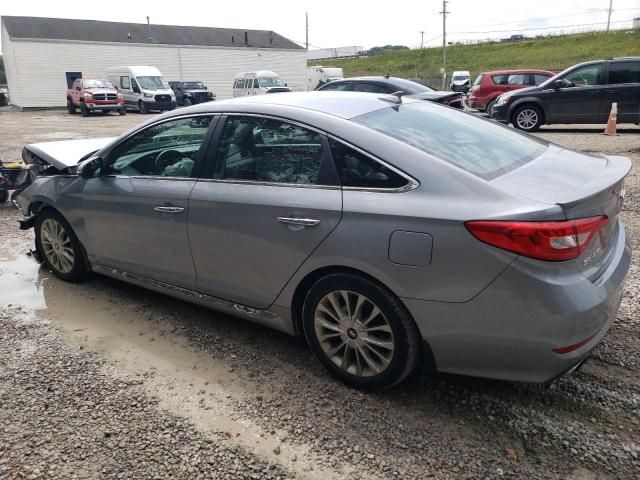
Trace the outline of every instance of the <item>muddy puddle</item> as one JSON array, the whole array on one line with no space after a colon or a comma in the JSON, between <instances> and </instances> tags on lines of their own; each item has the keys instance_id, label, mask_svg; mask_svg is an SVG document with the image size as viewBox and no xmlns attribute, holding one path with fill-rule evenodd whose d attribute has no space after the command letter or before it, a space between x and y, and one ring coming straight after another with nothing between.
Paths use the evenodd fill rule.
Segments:
<instances>
[{"instance_id":1,"label":"muddy puddle","mask_svg":"<svg viewBox=\"0 0 640 480\"><path fill-rule=\"evenodd\" d=\"M100 354L118 369L141 380L149 395L158 398L160 407L180 416L188 418L202 431L222 433L231 443L278 464L304 478L335 478L335 473L319 469L309 446L281 443L284 431L272 433L265 431L249 418L234 409L234 403L257 396L256 384L243 378L242 372L221 360L212 358L208 353L194 349L184 337L172 332L177 329L164 322L159 324L149 320L148 310L154 306L141 308L141 302L127 302L118 297L109 295L109 290L128 287L122 282L112 286L111 281L100 277L83 284L69 284L58 279L37 264L32 257L25 255L14 257L0 254L0 304L14 304L33 311L59 329L72 341ZM274 448L280 451L279 455L274 454Z\"/></svg>"}]
</instances>

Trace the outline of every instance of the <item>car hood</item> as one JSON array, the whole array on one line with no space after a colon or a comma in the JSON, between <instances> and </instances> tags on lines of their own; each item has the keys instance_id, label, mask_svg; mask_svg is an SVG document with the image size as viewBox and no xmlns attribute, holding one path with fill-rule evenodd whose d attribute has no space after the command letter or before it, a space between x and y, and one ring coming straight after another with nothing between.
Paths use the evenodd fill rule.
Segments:
<instances>
[{"instance_id":1,"label":"car hood","mask_svg":"<svg viewBox=\"0 0 640 480\"><path fill-rule=\"evenodd\" d=\"M87 88L83 90L85 90L91 93L92 94L101 94L106 93L117 94L117 90L116 89L104 88Z\"/></svg>"},{"instance_id":2,"label":"car hood","mask_svg":"<svg viewBox=\"0 0 640 480\"><path fill-rule=\"evenodd\" d=\"M206 89L183 89L182 91L186 93L207 93L210 91Z\"/></svg>"},{"instance_id":3,"label":"car hood","mask_svg":"<svg viewBox=\"0 0 640 480\"><path fill-rule=\"evenodd\" d=\"M23 160L28 164L50 165L59 170L63 170L69 167L76 166L79 161L84 157L103 148L116 139L114 137L104 138L60 141L29 144L24 147L23 152Z\"/></svg>"}]
</instances>

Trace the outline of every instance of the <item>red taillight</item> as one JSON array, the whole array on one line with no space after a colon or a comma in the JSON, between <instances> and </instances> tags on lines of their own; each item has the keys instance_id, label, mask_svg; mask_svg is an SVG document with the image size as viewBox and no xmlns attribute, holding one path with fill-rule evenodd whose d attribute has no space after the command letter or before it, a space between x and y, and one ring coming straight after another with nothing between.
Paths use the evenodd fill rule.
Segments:
<instances>
[{"instance_id":1,"label":"red taillight","mask_svg":"<svg viewBox=\"0 0 640 480\"><path fill-rule=\"evenodd\" d=\"M562 221L542 222L496 221L469 221L465 223L466 228L479 240L490 245L535 259L550 261L565 261L579 257L587 248L595 234L608 223L608 216L599 216Z\"/></svg>"},{"instance_id":2,"label":"red taillight","mask_svg":"<svg viewBox=\"0 0 640 480\"><path fill-rule=\"evenodd\" d=\"M595 335L593 335L588 338L578 343L571 345L563 347L555 348L552 350L556 353L561 354L566 354L578 349L583 346L587 344L590 340L594 338Z\"/></svg>"}]
</instances>

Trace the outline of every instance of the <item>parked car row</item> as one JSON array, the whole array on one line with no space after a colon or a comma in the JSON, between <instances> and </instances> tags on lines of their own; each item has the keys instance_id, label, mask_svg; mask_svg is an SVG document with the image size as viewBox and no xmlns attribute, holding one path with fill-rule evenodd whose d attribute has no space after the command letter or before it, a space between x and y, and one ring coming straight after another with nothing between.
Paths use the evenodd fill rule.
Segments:
<instances>
[{"instance_id":1,"label":"parked car row","mask_svg":"<svg viewBox=\"0 0 640 480\"><path fill-rule=\"evenodd\" d=\"M618 107L617 123L640 123L640 57L622 57L577 64L557 74L543 70L507 70L484 72L479 75L471 88L468 103L470 107L487 113L498 121L506 124L511 123L514 127L527 132L535 131L545 124L606 124L614 102Z\"/></svg>"}]
</instances>

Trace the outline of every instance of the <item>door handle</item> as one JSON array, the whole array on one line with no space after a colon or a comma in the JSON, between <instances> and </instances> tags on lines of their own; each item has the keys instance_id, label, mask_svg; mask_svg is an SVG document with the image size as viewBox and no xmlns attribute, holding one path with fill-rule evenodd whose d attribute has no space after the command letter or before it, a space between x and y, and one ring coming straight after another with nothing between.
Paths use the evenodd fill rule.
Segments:
<instances>
[{"instance_id":1,"label":"door handle","mask_svg":"<svg viewBox=\"0 0 640 480\"><path fill-rule=\"evenodd\" d=\"M153 208L155 209L153 210L164 213L180 213L184 211L184 207L170 206L157 206Z\"/></svg>"},{"instance_id":2,"label":"door handle","mask_svg":"<svg viewBox=\"0 0 640 480\"><path fill-rule=\"evenodd\" d=\"M277 219L280 223L310 227L318 225L320 222L320 220L307 218L285 217L277 217Z\"/></svg>"}]
</instances>

